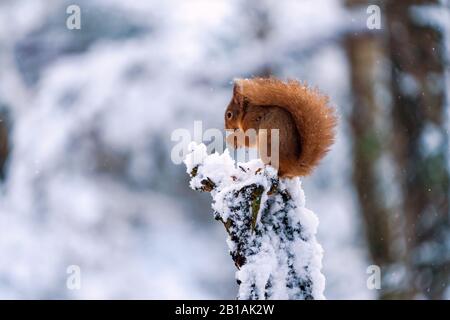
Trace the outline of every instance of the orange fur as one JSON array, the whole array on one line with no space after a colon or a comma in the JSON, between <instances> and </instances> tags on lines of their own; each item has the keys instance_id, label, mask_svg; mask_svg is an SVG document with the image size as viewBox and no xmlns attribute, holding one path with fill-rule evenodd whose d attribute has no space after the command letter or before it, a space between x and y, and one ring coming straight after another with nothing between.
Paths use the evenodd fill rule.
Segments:
<instances>
[{"instance_id":1,"label":"orange fur","mask_svg":"<svg viewBox=\"0 0 450 320\"><path fill-rule=\"evenodd\" d=\"M337 118L333 109L328 104L328 97L321 94L315 89L311 89L306 85L295 80L291 80L284 82L274 78L254 78L252 79L239 79L235 80L235 94L239 95L247 99L251 105L268 106L277 106L283 108L291 114L294 120L298 133L301 146L301 151L296 162L289 165L283 174L288 177L303 176L310 174L327 152L334 141L335 129L337 122Z\"/></svg>"}]
</instances>

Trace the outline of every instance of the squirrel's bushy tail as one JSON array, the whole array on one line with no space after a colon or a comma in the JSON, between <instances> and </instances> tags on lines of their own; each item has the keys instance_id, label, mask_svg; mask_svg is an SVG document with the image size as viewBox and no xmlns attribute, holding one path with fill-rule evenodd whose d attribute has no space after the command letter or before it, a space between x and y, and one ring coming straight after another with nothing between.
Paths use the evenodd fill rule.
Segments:
<instances>
[{"instance_id":1,"label":"squirrel's bushy tail","mask_svg":"<svg viewBox=\"0 0 450 320\"><path fill-rule=\"evenodd\" d=\"M235 79L237 93L248 99L251 104L265 106L277 106L286 109L293 117L300 137L301 147L301 152L299 157L296 175L303 176L310 174L329 149L334 141L335 131L335 127L337 123L337 118L333 108L328 105L328 97L321 94L315 89L311 89L307 85L294 80L289 80L286 82L273 78L255 78L251 79Z\"/></svg>"}]
</instances>

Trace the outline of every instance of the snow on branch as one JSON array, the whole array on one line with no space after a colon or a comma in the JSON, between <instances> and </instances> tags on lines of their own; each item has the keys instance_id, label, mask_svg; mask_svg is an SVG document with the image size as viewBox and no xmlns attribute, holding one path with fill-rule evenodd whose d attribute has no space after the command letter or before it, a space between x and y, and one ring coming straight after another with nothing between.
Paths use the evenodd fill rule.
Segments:
<instances>
[{"instance_id":1,"label":"snow on branch","mask_svg":"<svg viewBox=\"0 0 450 320\"><path fill-rule=\"evenodd\" d=\"M192 189L211 193L213 201L214 218L222 222L228 234L227 243L233 260L237 268L236 278L239 285L238 299L323 299L325 279L321 272L322 248L317 242L315 236L319 220L313 212L305 208L305 198L299 179L279 179L274 169L263 164L259 159L235 165L227 150L221 155L217 153L208 155L204 144L191 143L189 147L190 152L184 160L191 178L190 185Z\"/></svg>"}]
</instances>

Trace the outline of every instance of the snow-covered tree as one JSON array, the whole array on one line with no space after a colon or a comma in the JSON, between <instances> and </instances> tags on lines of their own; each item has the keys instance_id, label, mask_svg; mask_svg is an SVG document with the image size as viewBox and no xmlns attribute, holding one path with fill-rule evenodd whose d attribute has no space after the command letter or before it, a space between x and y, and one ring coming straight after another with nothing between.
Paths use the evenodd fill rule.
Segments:
<instances>
[{"instance_id":1,"label":"snow-covered tree","mask_svg":"<svg viewBox=\"0 0 450 320\"><path fill-rule=\"evenodd\" d=\"M261 160L253 160L235 165L227 150L221 156L217 153L208 155L204 144L197 145L193 142L190 146L191 152L185 160L187 171L191 177L190 185L192 189L210 192L213 199L214 218L222 222L228 234L227 242L231 256L237 268L236 278L239 285L238 299L323 299L325 279L321 272L322 262L322 248L317 242L315 236L319 220L314 213L305 207L305 199L299 178L291 179L280 179L273 168L264 165Z\"/></svg>"},{"instance_id":2,"label":"snow-covered tree","mask_svg":"<svg viewBox=\"0 0 450 320\"><path fill-rule=\"evenodd\" d=\"M231 78L263 73L268 68L277 76L298 78L324 89L338 106L344 106L346 97L345 64L339 43L333 41L346 22L339 2L334 0L300 1L254 1L247 6L240 0L173 0L165 1L77 0L81 10L82 28L70 31L66 27L66 9L73 1L23 0L0 0L0 21L8 21L0 30L0 103L8 113L8 152L4 167L5 177L0 186L0 298L228 298L234 293L234 283L229 280L234 271L225 250L221 250L222 226L208 222L208 216L197 214L208 210L209 196L195 193L185 187L187 178L182 165L176 166L169 159L172 144L171 133L176 128L192 129L193 120L202 119L206 128L223 128L223 110L229 98ZM321 222L318 238L328 253L324 258L324 273L327 278L327 298L372 297L366 287L364 250L357 240L356 216L345 175L347 141L340 137L320 171L304 181L311 207L320 214ZM82 272L81 290L67 290L65 283L67 266L78 264ZM208 252L197 259L190 259L190 252ZM210 261L218 261L219 269L210 267ZM256 25L255 21L267 14L267 19ZM315 200L327 197L327 205ZM341 268L343 261L351 261L346 268Z\"/></svg>"}]
</instances>

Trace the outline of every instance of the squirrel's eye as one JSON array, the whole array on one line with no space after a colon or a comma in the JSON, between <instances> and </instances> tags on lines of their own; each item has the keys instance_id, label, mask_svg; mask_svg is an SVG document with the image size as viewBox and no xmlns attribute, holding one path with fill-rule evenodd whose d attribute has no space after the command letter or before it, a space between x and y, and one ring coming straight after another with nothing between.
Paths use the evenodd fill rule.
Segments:
<instances>
[{"instance_id":1,"label":"squirrel's eye","mask_svg":"<svg viewBox=\"0 0 450 320\"><path fill-rule=\"evenodd\" d=\"M231 111L228 111L227 114L227 118L230 119L232 118L233 114Z\"/></svg>"}]
</instances>

